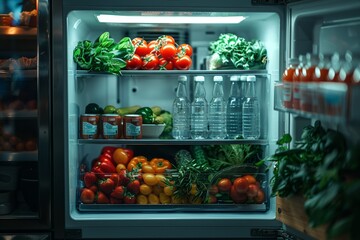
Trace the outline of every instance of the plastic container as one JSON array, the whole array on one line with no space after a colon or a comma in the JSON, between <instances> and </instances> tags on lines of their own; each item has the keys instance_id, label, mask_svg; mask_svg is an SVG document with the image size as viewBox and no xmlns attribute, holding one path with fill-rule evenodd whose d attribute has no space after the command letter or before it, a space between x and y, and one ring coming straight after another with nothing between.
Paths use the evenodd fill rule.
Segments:
<instances>
[{"instance_id":1,"label":"plastic container","mask_svg":"<svg viewBox=\"0 0 360 240\"><path fill-rule=\"evenodd\" d=\"M227 135L229 139L235 139L242 136L242 105L243 99L240 82L240 76L231 76L230 79L231 85L229 97L227 103L226 114L227 118L226 119L226 123Z\"/></svg>"},{"instance_id":2,"label":"plastic container","mask_svg":"<svg viewBox=\"0 0 360 240\"><path fill-rule=\"evenodd\" d=\"M191 104L191 127L190 132L192 140L193 139L206 139L208 135L208 103L206 99L206 93L204 85L205 80L204 76L196 76L195 79L195 86L194 99L192 103Z\"/></svg>"},{"instance_id":3,"label":"plastic container","mask_svg":"<svg viewBox=\"0 0 360 240\"><path fill-rule=\"evenodd\" d=\"M209 115L208 119L209 125L209 138L214 139L222 139L226 138L226 102L224 98L223 81L223 77L221 76L214 76L214 84L212 98L209 104Z\"/></svg>"},{"instance_id":4,"label":"plastic container","mask_svg":"<svg viewBox=\"0 0 360 240\"><path fill-rule=\"evenodd\" d=\"M243 103L242 110L243 115L242 116L242 123L243 135L244 139L259 139L260 137L260 109L259 102L256 96L255 87L256 76L251 75L247 77L247 85L245 99Z\"/></svg>"},{"instance_id":5,"label":"plastic container","mask_svg":"<svg viewBox=\"0 0 360 240\"><path fill-rule=\"evenodd\" d=\"M187 77L182 75L180 75L178 80L178 84L177 88L176 97L173 103L172 109L173 123L172 136L176 139L188 139L190 136L190 103L187 92L186 87Z\"/></svg>"}]
</instances>

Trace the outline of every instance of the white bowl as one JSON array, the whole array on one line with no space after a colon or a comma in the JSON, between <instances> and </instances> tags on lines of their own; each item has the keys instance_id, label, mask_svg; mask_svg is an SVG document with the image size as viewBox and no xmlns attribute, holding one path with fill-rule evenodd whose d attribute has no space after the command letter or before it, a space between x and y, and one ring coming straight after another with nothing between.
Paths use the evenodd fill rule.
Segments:
<instances>
[{"instance_id":1,"label":"white bowl","mask_svg":"<svg viewBox=\"0 0 360 240\"><path fill-rule=\"evenodd\" d=\"M142 124L142 137L145 138L158 138L162 133L166 125L167 124Z\"/></svg>"}]
</instances>

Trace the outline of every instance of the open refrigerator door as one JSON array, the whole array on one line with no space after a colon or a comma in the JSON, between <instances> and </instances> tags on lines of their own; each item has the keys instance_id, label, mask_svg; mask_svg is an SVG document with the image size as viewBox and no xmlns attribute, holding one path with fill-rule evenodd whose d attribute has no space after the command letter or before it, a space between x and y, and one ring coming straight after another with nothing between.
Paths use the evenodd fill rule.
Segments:
<instances>
[{"instance_id":1,"label":"open refrigerator door","mask_svg":"<svg viewBox=\"0 0 360 240\"><path fill-rule=\"evenodd\" d=\"M313 52L311 47L314 39L300 39L299 43L306 43L303 49L293 50L292 35L286 35L291 28L287 24L285 6L280 4L263 5L255 1L228 1L224 4L187 1L181 3L157 1L145 4L138 1L123 3L88 1L85 7L78 1L65 1L54 4L54 25L60 30L53 35L54 71L54 110L54 147L55 168L62 170L54 173L58 188L65 190L55 193L55 201L65 206L64 210L56 212L55 225L65 224L65 232L60 228L57 234L77 238L159 238L275 238L282 224L276 220L275 198L271 196L270 184L272 173L267 164L259 167L257 163L274 153L279 136L291 129L301 130L300 126L293 126L288 114L277 112L281 87L281 78L287 55L294 56L305 51ZM260 107L260 137L255 139L244 138L202 139L173 139L171 130L172 104L176 96L179 75L187 77L187 90L190 100L194 101L195 79L198 75L205 78L206 102L211 102L214 76L223 77L225 98L229 97L231 76L256 76L254 88ZM174 57L163 59L161 65L154 57L166 56L174 48L163 49L170 39L178 47L183 44L189 45ZM161 135L152 136L146 135L146 124L166 124ZM239 178L247 178L245 190L230 191L240 182ZM137 49L142 63L129 63ZM140 53L140 47L147 45L146 53ZM237 19L235 23L219 21ZM156 48L149 49L154 39ZM249 191L250 182L254 188L254 192ZM315 34L317 25L311 25ZM327 13L319 11L320 17ZM186 50L191 46L192 54ZM310 18L305 23L313 23Z\"/></svg>"}]
</instances>

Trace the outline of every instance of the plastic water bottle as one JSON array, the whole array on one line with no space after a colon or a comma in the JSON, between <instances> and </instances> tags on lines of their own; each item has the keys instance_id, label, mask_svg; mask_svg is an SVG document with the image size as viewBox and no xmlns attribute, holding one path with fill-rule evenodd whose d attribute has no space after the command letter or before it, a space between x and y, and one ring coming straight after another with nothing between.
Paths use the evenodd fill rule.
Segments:
<instances>
[{"instance_id":1,"label":"plastic water bottle","mask_svg":"<svg viewBox=\"0 0 360 240\"><path fill-rule=\"evenodd\" d=\"M176 97L173 103L172 112L173 110L172 116L173 114L173 125L172 134L173 138L178 139L188 139L190 136L190 102L188 98L186 87L187 77L183 75L181 75L178 79L178 85L176 95Z\"/></svg>"},{"instance_id":2,"label":"plastic water bottle","mask_svg":"<svg viewBox=\"0 0 360 240\"><path fill-rule=\"evenodd\" d=\"M252 75L251 75L247 77L247 86L246 91L245 100L243 103L243 117L242 121L243 129L243 135L244 139L258 139L260 136L260 109L258 100L256 96L255 89L255 85L256 77Z\"/></svg>"},{"instance_id":3,"label":"plastic water bottle","mask_svg":"<svg viewBox=\"0 0 360 240\"><path fill-rule=\"evenodd\" d=\"M191 129L190 131L192 140L193 139L205 139L207 138L208 130L208 122L207 118L208 114L208 104L206 98L206 93L205 89L204 84L205 79L204 76L196 76L194 80L195 80L195 86L194 99L192 103L191 104Z\"/></svg>"},{"instance_id":4,"label":"plastic water bottle","mask_svg":"<svg viewBox=\"0 0 360 240\"><path fill-rule=\"evenodd\" d=\"M241 76L231 76L230 79L231 84L229 97L227 102L226 115L226 123L227 135L229 139L235 139L242 136L242 101L243 103L242 97L241 86L239 85L240 77Z\"/></svg>"},{"instance_id":5,"label":"plastic water bottle","mask_svg":"<svg viewBox=\"0 0 360 240\"><path fill-rule=\"evenodd\" d=\"M208 119L209 125L209 138L214 139L222 139L226 138L226 102L224 98L223 81L223 77L221 76L214 76L213 82L214 81L213 93L212 98L209 104L209 115Z\"/></svg>"}]
</instances>

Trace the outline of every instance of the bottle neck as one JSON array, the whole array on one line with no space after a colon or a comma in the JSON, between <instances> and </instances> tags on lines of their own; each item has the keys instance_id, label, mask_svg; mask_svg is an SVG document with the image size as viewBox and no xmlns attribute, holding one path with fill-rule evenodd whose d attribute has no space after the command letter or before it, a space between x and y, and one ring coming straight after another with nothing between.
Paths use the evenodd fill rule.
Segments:
<instances>
[{"instance_id":1,"label":"bottle neck","mask_svg":"<svg viewBox=\"0 0 360 240\"><path fill-rule=\"evenodd\" d=\"M215 82L214 88L213 91L213 97L223 97L224 95L222 82Z\"/></svg>"},{"instance_id":2,"label":"bottle neck","mask_svg":"<svg viewBox=\"0 0 360 240\"><path fill-rule=\"evenodd\" d=\"M233 97L239 97L241 94L239 84L238 82L232 82L231 85L230 92L230 96Z\"/></svg>"},{"instance_id":3,"label":"bottle neck","mask_svg":"<svg viewBox=\"0 0 360 240\"><path fill-rule=\"evenodd\" d=\"M177 90L177 92L176 96L178 97L187 98L187 93L185 83L181 82L179 82Z\"/></svg>"},{"instance_id":4,"label":"bottle neck","mask_svg":"<svg viewBox=\"0 0 360 240\"><path fill-rule=\"evenodd\" d=\"M196 82L196 85L194 95L195 98L205 98L206 96L204 85L204 83L202 82Z\"/></svg>"},{"instance_id":5,"label":"bottle neck","mask_svg":"<svg viewBox=\"0 0 360 240\"><path fill-rule=\"evenodd\" d=\"M255 97L255 87L254 82L247 82L247 85L245 97Z\"/></svg>"}]
</instances>

